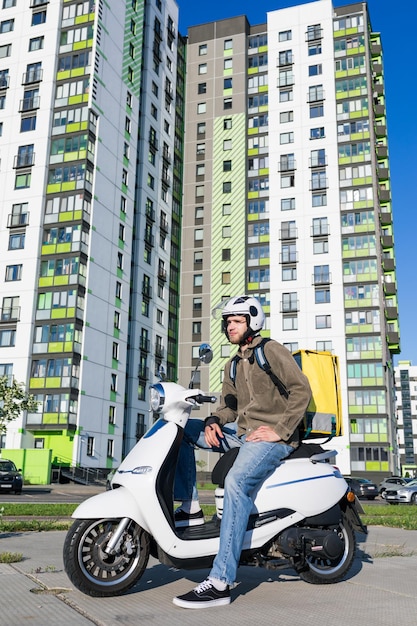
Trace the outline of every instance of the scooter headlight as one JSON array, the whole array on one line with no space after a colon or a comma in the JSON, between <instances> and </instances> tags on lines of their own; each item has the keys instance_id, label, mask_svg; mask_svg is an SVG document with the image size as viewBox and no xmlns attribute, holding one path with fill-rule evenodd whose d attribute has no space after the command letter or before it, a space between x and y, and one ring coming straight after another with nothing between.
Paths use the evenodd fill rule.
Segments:
<instances>
[{"instance_id":1,"label":"scooter headlight","mask_svg":"<svg viewBox=\"0 0 417 626\"><path fill-rule=\"evenodd\" d=\"M150 386L150 407L153 412L159 412L161 411L165 401L165 395L163 387L160 383Z\"/></svg>"}]
</instances>

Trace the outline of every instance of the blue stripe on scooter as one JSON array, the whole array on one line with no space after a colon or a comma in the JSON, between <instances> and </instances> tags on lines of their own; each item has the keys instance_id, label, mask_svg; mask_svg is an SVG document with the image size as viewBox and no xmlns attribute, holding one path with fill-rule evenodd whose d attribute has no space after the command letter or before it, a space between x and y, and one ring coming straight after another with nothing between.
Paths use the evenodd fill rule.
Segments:
<instances>
[{"instance_id":1,"label":"blue stripe on scooter","mask_svg":"<svg viewBox=\"0 0 417 626\"><path fill-rule=\"evenodd\" d=\"M320 479L323 478L333 478L336 476L333 474L325 474L327 475L322 475L296 480L276 484L267 486L266 489L274 488L278 487L291 485L303 482Z\"/></svg>"}]
</instances>

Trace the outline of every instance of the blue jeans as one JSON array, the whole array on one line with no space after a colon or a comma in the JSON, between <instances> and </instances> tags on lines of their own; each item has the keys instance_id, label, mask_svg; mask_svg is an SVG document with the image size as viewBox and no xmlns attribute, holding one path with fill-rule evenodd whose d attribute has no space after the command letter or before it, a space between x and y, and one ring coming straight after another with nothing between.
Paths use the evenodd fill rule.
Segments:
<instances>
[{"instance_id":1,"label":"blue jeans","mask_svg":"<svg viewBox=\"0 0 417 626\"><path fill-rule=\"evenodd\" d=\"M224 439L219 442L219 446L214 448L207 445L204 435L204 421L197 419L189 419L184 430L184 435L179 454L175 478L174 495L174 499L178 501L194 500L198 500L198 494L196 486L196 478L195 447L223 453L231 449L242 445L242 440L236 436L237 425L233 423L228 426L223 428Z\"/></svg>"},{"instance_id":2,"label":"blue jeans","mask_svg":"<svg viewBox=\"0 0 417 626\"><path fill-rule=\"evenodd\" d=\"M232 447L240 446L239 453L225 480L223 512L220 530L220 544L218 553L214 561L210 576L231 585L235 582L237 570L247 525L257 488L280 464L283 459L290 454L293 448L285 443L255 442L246 442L244 437L238 438L235 433L236 429L232 425L223 429L226 438L221 443L222 449L218 450L223 452ZM193 440L196 445L209 449L204 439L204 434L201 430L201 422L198 430L198 425L192 423L200 420L189 420L185 430L191 452L188 456L188 460L194 459L194 450L191 446ZM196 473L194 461L194 471L190 468L181 468L188 470L181 473L182 477L188 480ZM189 494L196 493L195 481L193 486L188 485ZM176 487L180 483L177 469L177 478ZM175 499L191 499L189 497Z\"/></svg>"}]
</instances>

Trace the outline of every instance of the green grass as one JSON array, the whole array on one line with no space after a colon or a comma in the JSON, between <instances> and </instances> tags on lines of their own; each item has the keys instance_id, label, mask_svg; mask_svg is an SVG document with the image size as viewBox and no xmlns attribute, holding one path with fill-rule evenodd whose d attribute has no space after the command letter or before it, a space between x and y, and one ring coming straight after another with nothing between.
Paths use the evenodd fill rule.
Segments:
<instances>
[{"instance_id":1,"label":"green grass","mask_svg":"<svg viewBox=\"0 0 417 626\"><path fill-rule=\"evenodd\" d=\"M365 513L362 517L362 521L367 525L373 525L400 528L408 530L417 530L417 506L402 504L395 506L384 504L379 505L363 505Z\"/></svg>"},{"instance_id":2,"label":"green grass","mask_svg":"<svg viewBox=\"0 0 417 626\"><path fill-rule=\"evenodd\" d=\"M51 530L67 530L72 523L70 516L78 505L74 503L56 504L18 503L0 503L0 532L46 531ZM363 505L366 514L362 516L362 521L367 525L371 526L375 525L400 528L411 530L417 530L417 507L410 505L389 506L385 504L377 505L368 505ZM215 505L201 505L205 515L209 519L215 512ZM20 516L29 516L34 519L6 520L5 516L15 517Z\"/></svg>"}]
</instances>

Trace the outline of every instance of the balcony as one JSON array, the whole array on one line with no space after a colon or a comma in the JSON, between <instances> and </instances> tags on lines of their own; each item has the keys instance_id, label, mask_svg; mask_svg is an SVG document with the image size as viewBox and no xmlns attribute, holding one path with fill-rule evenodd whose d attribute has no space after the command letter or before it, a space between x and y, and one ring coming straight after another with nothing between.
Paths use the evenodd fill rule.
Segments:
<instances>
[{"instance_id":1,"label":"balcony","mask_svg":"<svg viewBox=\"0 0 417 626\"><path fill-rule=\"evenodd\" d=\"M380 117L385 115L386 114L386 110L384 105L380 104L375 104L374 107L374 113L376 117Z\"/></svg>"},{"instance_id":2,"label":"balcony","mask_svg":"<svg viewBox=\"0 0 417 626\"><path fill-rule=\"evenodd\" d=\"M382 262L383 268L384 271L389 272L394 271L395 269L395 260L392 258L383 258Z\"/></svg>"},{"instance_id":3,"label":"balcony","mask_svg":"<svg viewBox=\"0 0 417 626\"><path fill-rule=\"evenodd\" d=\"M382 64L378 62L376 62L372 64L372 68L373 74L378 76L381 75L382 75Z\"/></svg>"},{"instance_id":4,"label":"balcony","mask_svg":"<svg viewBox=\"0 0 417 626\"><path fill-rule=\"evenodd\" d=\"M159 149L158 140L154 133L150 132L149 135L149 144L151 148L153 151L157 151Z\"/></svg>"},{"instance_id":5,"label":"balcony","mask_svg":"<svg viewBox=\"0 0 417 626\"><path fill-rule=\"evenodd\" d=\"M161 359L164 358L165 353L165 349L164 348L161 344L157 343L155 346L155 355L156 357Z\"/></svg>"},{"instance_id":6,"label":"balcony","mask_svg":"<svg viewBox=\"0 0 417 626\"><path fill-rule=\"evenodd\" d=\"M294 301L281 301L280 306L280 312L283 313L294 313L299 311L300 309L298 300Z\"/></svg>"},{"instance_id":7,"label":"balcony","mask_svg":"<svg viewBox=\"0 0 417 626\"><path fill-rule=\"evenodd\" d=\"M24 73L22 79L22 85L26 85L34 83L41 82L43 78L43 72L42 68L37 68L39 69L29 71Z\"/></svg>"},{"instance_id":8,"label":"balcony","mask_svg":"<svg viewBox=\"0 0 417 626\"><path fill-rule=\"evenodd\" d=\"M165 95L168 100L172 101L174 98L174 92L172 88L165 87Z\"/></svg>"},{"instance_id":9,"label":"balcony","mask_svg":"<svg viewBox=\"0 0 417 626\"><path fill-rule=\"evenodd\" d=\"M309 166L310 168L321 167L326 167L328 163L327 164L327 159L326 155L321 155L319 156L310 157L309 160Z\"/></svg>"},{"instance_id":10,"label":"balcony","mask_svg":"<svg viewBox=\"0 0 417 626\"><path fill-rule=\"evenodd\" d=\"M6 307L0 309L0 323L18 322L20 319L20 312L21 308L19 307Z\"/></svg>"},{"instance_id":11,"label":"balcony","mask_svg":"<svg viewBox=\"0 0 417 626\"><path fill-rule=\"evenodd\" d=\"M387 334L387 339L388 343L394 345L398 345L399 343L399 333L394 331L389 331Z\"/></svg>"},{"instance_id":12,"label":"balcony","mask_svg":"<svg viewBox=\"0 0 417 626\"><path fill-rule=\"evenodd\" d=\"M389 296L391 295L395 295L397 292L397 287L395 282L384 282L383 286L384 290L384 293Z\"/></svg>"},{"instance_id":13,"label":"balcony","mask_svg":"<svg viewBox=\"0 0 417 626\"><path fill-rule=\"evenodd\" d=\"M393 239L392 235L383 235L381 238L381 244L383 248L392 248L393 246Z\"/></svg>"},{"instance_id":14,"label":"balcony","mask_svg":"<svg viewBox=\"0 0 417 626\"><path fill-rule=\"evenodd\" d=\"M166 269L162 268L159 268L158 271L158 280L162 282L166 282L167 280L167 273Z\"/></svg>"},{"instance_id":15,"label":"balcony","mask_svg":"<svg viewBox=\"0 0 417 626\"><path fill-rule=\"evenodd\" d=\"M160 223L160 229L166 233L168 233L169 229L169 224L167 219L165 218L161 218Z\"/></svg>"},{"instance_id":16,"label":"balcony","mask_svg":"<svg viewBox=\"0 0 417 626\"><path fill-rule=\"evenodd\" d=\"M144 365L139 365L138 370L138 378L145 381L149 379L149 367L143 366Z\"/></svg>"},{"instance_id":17,"label":"balcony","mask_svg":"<svg viewBox=\"0 0 417 626\"><path fill-rule=\"evenodd\" d=\"M139 349L143 352L149 353L150 351L150 341L147 337L141 336L140 339L139 345Z\"/></svg>"},{"instance_id":18,"label":"balcony","mask_svg":"<svg viewBox=\"0 0 417 626\"><path fill-rule=\"evenodd\" d=\"M147 298L149 299L152 298L152 286L147 283L142 283L142 295Z\"/></svg>"},{"instance_id":19,"label":"balcony","mask_svg":"<svg viewBox=\"0 0 417 626\"><path fill-rule=\"evenodd\" d=\"M154 247L154 236L152 233L145 229L144 236L144 242L149 246Z\"/></svg>"},{"instance_id":20,"label":"balcony","mask_svg":"<svg viewBox=\"0 0 417 626\"><path fill-rule=\"evenodd\" d=\"M320 102L324 100L325 100L325 90L323 89L311 89L307 94L307 95L306 99L307 103Z\"/></svg>"},{"instance_id":21,"label":"balcony","mask_svg":"<svg viewBox=\"0 0 417 626\"><path fill-rule=\"evenodd\" d=\"M386 189L383 189L379 188L378 195L379 193L379 198L380 202L389 202L391 199L391 195L390 190Z\"/></svg>"},{"instance_id":22,"label":"balcony","mask_svg":"<svg viewBox=\"0 0 417 626\"><path fill-rule=\"evenodd\" d=\"M385 137L387 133L386 129L386 125L382 124L376 124L375 127L375 133L376 137L380 138L381 137Z\"/></svg>"},{"instance_id":23,"label":"balcony","mask_svg":"<svg viewBox=\"0 0 417 626\"><path fill-rule=\"evenodd\" d=\"M146 216L151 222L155 222L156 216L155 210L151 207L150 206L146 206L146 210L145 212Z\"/></svg>"},{"instance_id":24,"label":"balcony","mask_svg":"<svg viewBox=\"0 0 417 626\"><path fill-rule=\"evenodd\" d=\"M162 183L168 187L171 185L171 179L168 173L163 171L161 175L161 177Z\"/></svg>"},{"instance_id":25,"label":"balcony","mask_svg":"<svg viewBox=\"0 0 417 626\"><path fill-rule=\"evenodd\" d=\"M385 310L385 316L387 320L394 320L398 319L398 308L396 307L391 307L386 307Z\"/></svg>"},{"instance_id":26,"label":"balcony","mask_svg":"<svg viewBox=\"0 0 417 626\"><path fill-rule=\"evenodd\" d=\"M380 221L382 225L388 225L392 224L392 216L391 212L387 211L381 211L380 216Z\"/></svg>"},{"instance_id":27,"label":"balcony","mask_svg":"<svg viewBox=\"0 0 417 626\"><path fill-rule=\"evenodd\" d=\"M169 164L171 164L172 159L171 158L169 150L166 148L164 148L163 151L162 156L164 160L165 161Z\"/></svg>"},{"instance_id":28,"label":"balcony","mask_svg":"<svg viewBox=\"0 0 417 626\"><path fill-rule=\"evenodd\" d=\"M371 55L373 56L377 56L381 55L382 51L382 47L381 44L373 42L371 42Z\"/></svg>"},{"instance_id":29,"label":"balcony","mask_svg":"<svg viewBox=\"0 0 417 626\"><path fill-rule=\"evenodd\" d=\"M309 186L310 191L314 191L323 190L328 188L328 181L327 177L321 177L319 178L311 179L310 182L310 188Z\"/></svg>"},{"instance_id":30,"label":"balcony","mask_svg":"<svg viewBox=\"0 0 417 626\"><path fill-rule=\"evenodd\" d=\"M40 106L40 97L38 96L33 96L35 97L25 98L21 100L20 101L19 108L19 112L25 112L38 109Z\"/></svg>"},{"instance_id":31,"label":"balcony","mask_svg":"<svg viewBox=\"0 0 417 626\"><path fill-rule=\"evenodd\" d=\"M373 88L373 92L378 95L382 95L384 92L384 88L382 83L376 82L375 81Z\"/></svg>"},{"instance_id":32,"label":"balcony","mask_svg":"<svg viewBox=\"0 0 417 626\"><path fill-rule=\"evenodd\" d=\"M287 227L289 228L284 228L279 230L279 236L280 240L296 239L298 236L298 232L297 228L291 227Z\"/></svg>"},{"instance_id":33,"label":"balcony","mask_svg":"<svg viewBox=\"0 0 417 626\"><path fill-rule=\"evenodd\" d=\"M312 285L316 286L317 285L326 285L331 283L331 273L329 272L323 272L319 273L316 273L312 275Z\"/></svg>"},{"instance_id":34,"label":"balcony","mask_svg":"<svg viewBox=\"0 0 417 626\"><path fill-rule=\"evenodd\" d=\"M376 149L377 158L380 159L386 158L388 155L388 150L387 146L383 145L378 145L377 144Z\"/></svg>"},{"instance_id":35,"label":"balcony","mask_svg":"<svg viewBox=\"0 0 417 626\"><path fill-rule=\"evenodd\" d=\"M377 167L377 175L379 180L387 180L389 177L389 172L388 168L384 167Z\"/></svg>"},{"instance_id":36,"label":"balcony","mask_svg":"<svg viewBox=\"0 0 417 626\"><path fill-rule=\"evenodd\" d=\"M276 66L278 67L282 67L295 64L294 63L294 55L290 52L285 54L280 54L277 60L277 62Z\"/></svg>"},{"instance_id":37,"label":"balcony","mask_svg":"<svg viewBox=\"0 0 417 626\"><path fill-rule=\"evenodd\" d=\"M322 224L324 225L318 224L320 225L315 225L311 226L311 236L314 237L321 237L328 236L330 233L329 225L327 224Z\"/></svg>"},{"instance_id":38,"label":"balcony","mask_svg":"<svg viewBox=\"0 0 417 626\"><path fill-rule=\"evenodd\" d=\"M24 212L26 213L13 214L9 214L8 216L7 227L10 228L14 228L18 227L27 226L29 223L29 212Z\"/></svg>"},{"instance_id":39,"label":"balcony","mask_svg":"<svg viewBox=\"0 0 417 626\"><path fill-rule=\"evenodd\" d=\"M294 171L296 168L296 160L292 158L284 159L283 157L278 164L278 172L285 172Z\"/></svg>"},{"instance_id":40,"label":"balcony","mask_svg":"<svg viewBox=\"0 0 417 626\"><path fill-rule=\"evenodd\" d=\"M27 153L15 155L14 160L13 168L16 169L33 166L35 162L35 153L30 152L32 153Z\"/></svg>"},{"instance_id":41,"label":"balcony","mask_svg":"<svg viewBox=\"0 0 417 626\"><path fill-rule=\"evenodd\" d=\"M318 26L319 27L310 28L306 31L305 36L305 41L307 42L311 42L319 40L321 40L323 35L322 34L322 28Z\"/></svg>"},{"instance_id":42,"label":"balcony","mask_svg":"<svg viewBox=\"0 0 417 626\"><path fill-rule=\"evenodd\" d=\"M294 252L281 252L280 255L279 262L282 264L297 263L298 261L298 254L295 250Z\"/></svg>"}]
</instances>

